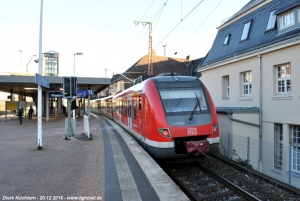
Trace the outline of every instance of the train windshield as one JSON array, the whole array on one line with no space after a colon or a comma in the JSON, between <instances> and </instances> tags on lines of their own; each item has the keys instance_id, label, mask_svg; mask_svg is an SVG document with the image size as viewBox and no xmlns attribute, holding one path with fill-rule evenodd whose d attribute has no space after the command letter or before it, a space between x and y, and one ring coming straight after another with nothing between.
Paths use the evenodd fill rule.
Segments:
<instances>
[{"instance_id":1,"label":"train windshield","mask_svg":"<svg viewBox=\"0 0 300 201\"><path fill-rule=\"evenodd\" d=\"M166 82L156 83L166 114L167 115L179 115L177 114L187 115L191 114L194 110L194 114L205 113L209 113L205 96L205 94L202 89L202 87L199 81L195 81L191 82Z\"/></svg>"}]
</instances>

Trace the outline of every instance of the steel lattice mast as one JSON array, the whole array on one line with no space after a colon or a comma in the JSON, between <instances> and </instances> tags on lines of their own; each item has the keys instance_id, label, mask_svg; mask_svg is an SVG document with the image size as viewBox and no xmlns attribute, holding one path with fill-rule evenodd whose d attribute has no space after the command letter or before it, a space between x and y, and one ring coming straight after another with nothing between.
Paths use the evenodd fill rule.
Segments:
<instances>
[{"instance_id":1,"label":"steel lattice mast","mask_svg":"<svg viewBox=\"0 0 300 201\"><path fill-rule=\"evenodd\" d=\"M141 23L145 26L147 24L149 24L149 36L148 53L148 76L152 76L153 74L153 62L152 45L152 22L146 22L138 21L134 21L135 25L139 25L137 24Z\"/></svg>"}]
</instances>

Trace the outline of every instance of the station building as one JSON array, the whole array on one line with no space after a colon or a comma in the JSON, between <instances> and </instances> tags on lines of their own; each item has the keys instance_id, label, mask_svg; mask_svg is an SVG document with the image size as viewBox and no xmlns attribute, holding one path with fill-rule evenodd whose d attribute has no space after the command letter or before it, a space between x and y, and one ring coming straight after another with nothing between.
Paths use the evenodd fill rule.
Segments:
<instances>
[{"instance_id":1,"label":"station building","mask_svg":"<svg viewBox=\"0 0 300 201\"><path fill-rule=\"evenodd\" d=\"M202 73L202 80L212 95L218 113L221 135L228 136L221 141L224 147L219 149L231 158L247 163L255 169L280 180L300 188L300 110L299 103L300 82L298 78L300 74L300 62L299 58L300 46L300 0L252 0L235 14L218 27L218 32L210 50L199 66L197 71Z\"/></svg>"}]
</instances>

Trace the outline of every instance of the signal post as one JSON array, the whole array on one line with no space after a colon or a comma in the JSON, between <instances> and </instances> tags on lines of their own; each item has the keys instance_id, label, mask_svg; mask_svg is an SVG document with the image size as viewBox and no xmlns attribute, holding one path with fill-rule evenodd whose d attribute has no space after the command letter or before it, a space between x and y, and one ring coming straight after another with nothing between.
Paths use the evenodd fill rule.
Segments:
<instances>
[{"instance_id":1,"label":"signal post","mask_svg":"<svg viewBox=\"0 0 300 201\"><path fill-rule=\"evenodd\" d=\"M77 78L75 77L64 77L64 83L63 81L64 87L63 86L64 91L63 94L65 99L67 99L67 105L68 117L66 122L65 123L65 132L66 130L65 136L65 140L75 139L76 138L75 136L76 118L74 118L72 122L71 117L71 105L73 100L76 100L77 96Z\"/></svg>"}]
</instances>

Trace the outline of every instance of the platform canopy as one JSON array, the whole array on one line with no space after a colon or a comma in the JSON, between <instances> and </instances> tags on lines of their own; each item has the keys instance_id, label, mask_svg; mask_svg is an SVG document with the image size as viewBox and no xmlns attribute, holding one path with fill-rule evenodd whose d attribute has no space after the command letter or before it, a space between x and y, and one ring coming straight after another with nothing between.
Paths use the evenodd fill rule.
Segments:
<instances>
[{"instance_id":1,"label":"platform canopy","mask_svg":"<svg viewBox=\"0 0 300 201\"><path fill-rule=\"evenodd\" d=\"M0 75L0 92L15 93L20 93L28 95L37 93L37 85L35 82L35 76L22 76L4 75ZM95 94L101 91L111 84L111 79L109 78L104 78L82 77L77 77L77 89L80 90L88 90L86 89L93 90L94 95ZM49 80L50 84L50 85L49 89L43 87L43 92L47 90L52 91L60 91L63 87L63 78L65 77L51 76L44 76Z\"/></svg>"}]
</instances>

